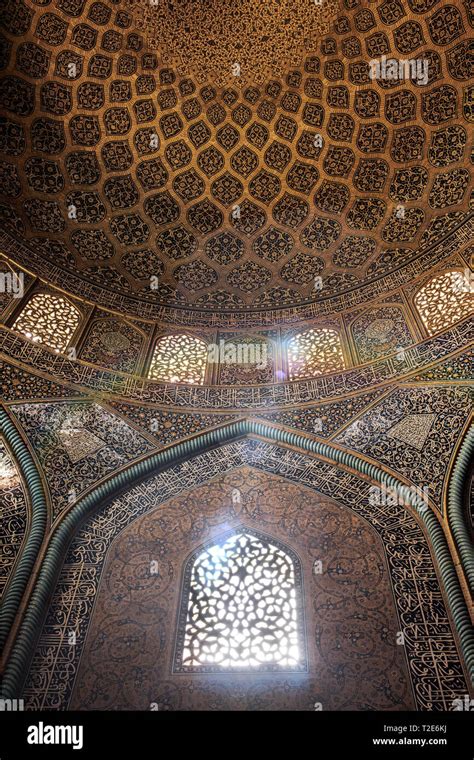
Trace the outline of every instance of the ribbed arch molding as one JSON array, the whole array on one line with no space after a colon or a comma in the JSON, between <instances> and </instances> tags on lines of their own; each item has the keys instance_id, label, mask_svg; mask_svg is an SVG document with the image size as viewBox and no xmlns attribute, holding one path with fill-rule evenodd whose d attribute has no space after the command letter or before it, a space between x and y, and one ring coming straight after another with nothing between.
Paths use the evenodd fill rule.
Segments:
<instances>
[{"instance_id":1,"label":"ribbed arch molding","mask_svg":"<svg viewBox=\"0 0 474 760\"><path fill-rule=\"evenodd\" d=\"M27 488L32 512L28 532L19 554L15 569L8 583L2 602L0 621L0 651L3 648L16 615L44 537L48 516L46 496L39 472L31 455L20 434L5 409L0 407L0 429L9 445L24 482Z\"/></svg>"},{"instance_id":2,"label":"ribbed arch molding","mask_svg":"<svg viewBox=\"0 0 474 760\"><path fill-rule=\"evenodd\" d=\"M461 559L462 566L471 591L474 595L474 545L467 526L463 508L467 481L474 453L474 425L468 431L458 451L448 487L447 513L449 522Z\"/></svg>"},{"instance_id":3,"label":"ribbed arch molding","mask_svg":"<svg viewBox=\"0 0 474 760\"><path fill-rule=\"evenodd\" d=\"M152 475L157 474L209 450L244 437L259 438L325 459L335 466L348 467L366 479L396 490L399 496L413 511L420 521L429 539L450 613L453 620L463 659L472 678L474 674L474 636L467 607L443 530L436 516L410 487L377 466L348 451L343 451L329 444L252 419L243 419L196 436L153 454L132 465L99 485L78 502L65 516L56 529L49 543L42 566L5 671L2 697L11 698L20 696L29 665L70 540L83 521L110 500Z\"/></svg>"}]
</instances>

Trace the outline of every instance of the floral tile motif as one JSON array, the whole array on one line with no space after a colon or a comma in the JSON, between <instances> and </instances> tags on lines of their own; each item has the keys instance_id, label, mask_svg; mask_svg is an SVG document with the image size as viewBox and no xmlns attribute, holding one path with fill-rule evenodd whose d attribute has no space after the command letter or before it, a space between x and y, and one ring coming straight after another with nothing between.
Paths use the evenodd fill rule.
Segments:
<instances>
[{"instance_id":1,"label":"floral tile motif","mask_svg":"<svg viewBox=\"0 0 474 760\"><path fill-rule=\"evenodd\" d=\"M84 491L97 481L153 448L152 444L126 423L97 404L85 402L61 402L57 403L29 403L15 406L13 410L37 454L46 476L52 498L54 518L58 516L68 505L74 503Z\"/></svg>"},{"instance_id":2,"label":"floral tile motif","mask_svg":"<svg viewBox=\"0 0 474 760\"><path fill-rule=\"evenodd\" d=\"M438 380L474 380L474 350L471 349L460 355L447 360L411 378L411 382L420 382Z\"/></svg>"},{"instance_id":3,"label":"floral tile motif","mask_svg":"<svg viewBox=\"0 0 474 760\"><path fill-rule=\"evenodd\" d=\"M237 415L206 414L194 413L189 414L129 404L118 402L111 402L110 406L115 409L121 414L127 417L149 434L153 435L159 442L161 447L207 429L216 427L224 423L235 419Z\"/></svg>"},{"instance_id":4,"label":"floral tile motif","mask_svg":"<svg viewBox=\"0 0 474 760\"><path fill-rule=\"evenodd\" d=\"M0 502L2 506L1 510L0 533L0 599L6 586L9 576L22 545L26 530L28 518L27 513L27 504L22 482L16 465L3 439L0 436Z\"/></svg>"},{"instance_id":5,"label":"floral tile motif","mask_svg":"<svg viewBox=\"0 0 474 760\"><path fill-rule=\"evenodd\" d=\"M67 387L43 378L37 375L23 370L2 360L0 363L0 390L3 401L30 399L53 398L62 398L70 396L81 396L82 394Z\"/></svg>"},{"instance_id":6,"label":"floral tile motif","mask_svg":"<svg viewBox=\"0 0 474 760\"><path fill-rule=\"evenodd\" d=\"M335 442L364 453L408 478L420 488L428 486L431 499L441 508L441 494L448 465L457 440L469 415L472 404L472 394L468 388L444 386L415 386L408 388L398 388L336 437Z\"/></svg>"},{"instance_id":7,"label":"floral tile motif","mask_svg":"<svg viewBox=\"0 0 474 760\"><path fill-rule=\"evenodd\" d=\"M381 390L349 398L333 403L317 406L266 415L265 419L309 432L323 438L329 438L340 428L362 411L367 406L387 391Z\"/></svg>"}]
</instances>

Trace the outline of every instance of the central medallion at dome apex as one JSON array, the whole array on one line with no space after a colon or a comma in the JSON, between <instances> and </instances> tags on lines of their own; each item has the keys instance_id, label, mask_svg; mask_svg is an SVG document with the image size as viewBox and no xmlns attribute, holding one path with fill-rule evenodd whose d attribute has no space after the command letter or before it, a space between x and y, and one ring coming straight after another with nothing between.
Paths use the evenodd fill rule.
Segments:
<instances>
[{"instance_id":1,"label":"central medallion at dome apex","mask_svg":"<svg viewBox=\"0 0 474 760\"><path fill-rule=\"evenodd\" d=\"M329 31L329 21L337 16L338 4L336 0L211 0L129 0L138 27L147 39L148 43L183 73L194 73L199 82L208 77L218 85L228 84L238 76L254 83L262 83L276 75L283 74L292 65L297 64L302 53L314 49L320 36Z\"/></svg>"}]
</instances>

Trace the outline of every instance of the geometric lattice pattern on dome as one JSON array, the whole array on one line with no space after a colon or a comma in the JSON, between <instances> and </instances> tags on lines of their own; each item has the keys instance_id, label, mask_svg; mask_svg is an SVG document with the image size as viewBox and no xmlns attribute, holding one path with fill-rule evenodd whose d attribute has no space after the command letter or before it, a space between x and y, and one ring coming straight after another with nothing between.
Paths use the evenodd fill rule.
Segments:
<instances>
[{"instance_id":1,"label":"geometric lattice pattern on dome","mask_svg":"<svg viewBox=\"0 0 474 760\"><path fill-rule=\"evenodd\" d=\"M163 337L157 341L147 377L165 382L199 384L203 384L205 375L208 351L206 343L198 338L184 334L176 334Z\"/></svg>"},{"instance_id":2,"label":"geometric lattice pattern on dome","mask_svg":"<svg viewBox=\"0 0 474 760\"><path fill-rule=\"evenodd\" d=\"M1 218L8 236L3 249L41 277L61 287L77 294L102 305L126 312L128 294L145 303L224 311L280 308L315 300L309 263L316 250L322 252L317 264L325 284L323 298L350 291L360 282L380 277L379 261L387 271L396 269L395 253L407 241L416 252L432 222L448 213L468 213L468 128L472 119L468 46L469 22L463 3L442 5L426 0L375 0L368 8L353 0L338 4L340 14L326 35L315 22L332 8L333 0L324 0L322 7L310 0L241 0L237 3L179 1L169 6L162 0L128 2L63 0L44 6L31 0L7 0L3 27L7 34L0 55L5 75L0 85L5 117L0 126ZM370 78L368 59L401 55L429 58L429 82L425 87L411 77L399 82ZM265 301L254 298L255 268L264 259L267 268L259 270ZM138 34L133 17L144 12L154 19ZM214 26L220 26L218 44L208 44ZM409 204L401 218L393 212L397 204ZM160 276L160 288L150 288L149 276ZM221 88L218 82L218 69L229 79ZM251 29L267 39L256 45ZM233 62L242 64L239 77L232 73ZM20 252L9 236L27 244ZM369 232L372 244L361 244ZM241 34L245 24L252 34Z\"/></svg>"},{"instance_id":3,"label":"geometric lattice pattern on dome","mask_svg":"<svg viewBox=\"0 0 474 760\"><path fill-rule=\"evenodd\" d=\"M174 671L179 672L200 672L274 670L302 671L306 669L302 628L301 597L301 570L299 560L291 550L277 541L251 530L243 529L204 549L200 549L187 561L182 595Z\"/></svg>"},{"instance_id":4,"label":"geometric lattice pattern on dome","mask_svg":"<svg viewBox=\"0 0 474 760\"><path fill-rule=\"evenodd\" d=\"M327 328L308 330L293 337L288 343L287 353L288 357L289 375L291 380L300 379L342 370L345 368L343 353L338 331Z\"/></svg>"},{"instance_id":5,"label":"geometric lattice pattern on dome","mask_svg":"<svg viewBox=\"0 0 474 760\"><path fill-rule=\"evenodd\" d=\"M137 28L143 31L151 48L160 50L170 59L174 59L183 72L199 74L202 78L209 77L220 87L233 79L234 72L239 71L239 75L257 81L274 72L294 56L297 49L316 47L318 37L328 29L328 22L337 15L338 7L336 0L325 0L324 4L297 0L269 0L257 3L253 0L240 0L236 4L220 0L194 3L183 0L171 4L163 0L135 0L131 4Z\"/></svg>"},{"instance_id":6,"label":"geometric lattice pattern on dome","mask_svg":"<svg viewBox=\"0 0 474 760\"><path fill-rule=\"evenodd\" d=\"M79 323L81 316L78 310L65 298L50 294L40 293L32 296L14 323L13 328L35 342L43 343L59 352L65 351L71 338Z\"/></svg>"},{"instance_id":7,"label":"geometric lattice pattern on dome","mask_svg":"<svg viewBox=\"0 0 474 760\"><path fill-rule=\"evenodd\" d=\"M434 277L418 291L414 298L414 302L430 335L448 327L473 313L474 297L470 284L469 272L451 271Z\"/></svg>"}]
</instances>

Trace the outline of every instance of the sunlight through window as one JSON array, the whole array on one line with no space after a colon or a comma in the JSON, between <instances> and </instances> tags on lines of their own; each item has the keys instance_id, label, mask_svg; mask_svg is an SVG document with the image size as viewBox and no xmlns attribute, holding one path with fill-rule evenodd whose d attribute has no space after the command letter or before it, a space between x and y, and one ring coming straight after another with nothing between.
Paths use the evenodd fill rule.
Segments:
<instances>
[{"instance_id":1,"label":"sunlight through window","mask_svg":"<svg viewBox=\"0 0 474 760\"><path fill-rule=\"evenodd\" d=\"M288 344L288 356L289 374L291 380L312 377L323 374L343 370L345 366L341 343L338 331L326 328L322 328L317 330L313 329L308 330L293 337Z\"/></svg>"},{"instance_id":2,"label":"sunlight through window","mask_svg":"<svg viewBox=\"0 0 474 760\"><path fill-rule=\"evenodd\" d=\"M188 563L186 570L185 589L181 612L182 634L178 641L177 669L181 671L203 671L265 669L302 670L304 665L299 604L301 577L299 561L277 542L248 529L229 536L224 540L197 553Z\"/></svg>"},{"instance_id":3,"label":"sunlight through window","mask_svg":"<svg viewBox=\"0 0 474 760\"><path fill-rule=\"evenodd\" d=\"M203 384L204 380L207 360L207 346L205 342L197 338L183 334L165 336L157 341L148 376L151 379L157 379L165 382L178 383Z\"/></svg>"},{"instance_id":4,"label":"sunlight through window","mask_svg":"<svg viewBox=\"0 0 474 760\"><path fill-rule=\"evenodd\" d=\"M35 342L43 343L59 352L65 351L80 321L81 316L78 310L65 298L45 293L40 293L32 296L14 323L13 329L22 333L29 339Z\"/></svg>"}]
</instances>

